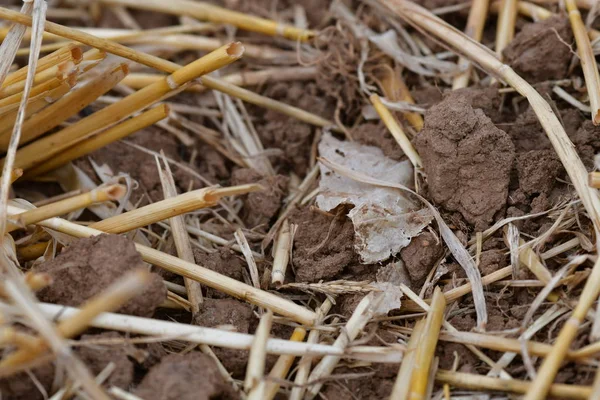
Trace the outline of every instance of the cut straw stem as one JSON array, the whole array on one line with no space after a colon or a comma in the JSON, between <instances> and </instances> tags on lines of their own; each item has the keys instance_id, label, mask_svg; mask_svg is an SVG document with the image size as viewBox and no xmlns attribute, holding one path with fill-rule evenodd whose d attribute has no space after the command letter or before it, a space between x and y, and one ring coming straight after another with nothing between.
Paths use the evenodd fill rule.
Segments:
<instances>
[{"instance_id":1,"label":"cut straw stem","mask_svg":"<svg viewBox=\"0 0 600 400\"><path fill-rule=\"evenodd\" d=\"M335 341L333 346L343 351L351 341L355 340L360 332L373 316L378 306L383 299L383 295L371 292L360 301L350 318ZM332 355L323 358L315 367L311 373L308 380L310 382L319 382L308 387L306 394L305 399L310 400L317 396L323 384L323 379L330 375L337 365L341 358L340 356Z\"/></svg>"},{"instance_id":2,"label":"cut straw stem","mask_svg":"<svg viewBox=\"0 0 600 400\"><path fill-rule=\"evenodd\" d=\"M48 286L52 283L52 279L49 274L45 273L35 273L30 271L26 273L24 278L27 286L34 292L36 292ZM8 297L7 293L4 290L2 286L0 286L0 296L4 297Z\"/></svg>"},{"instance_id":3,"label":"cut straw stem","mask_svg":"<svg viewBox=\"0 0 600 400\"><path fill-rule=\"evenodd\" d=\"M273 318L273 312L267 311L260 319L259 324L255 332L254 339L250 350L244 383L244 390L252 397L256 399L264 399L264 385L260 385L261 380L263 379L266 360L266 346L272 326Z\"/></svg>"},{"instance_id":4,"label":"cut straw stem","mask_svg":"<svg viewBox=\"0 0 600 400\"><path fill-rule=\"evenodd\" d=\"M472 292L472 286L470 282L449 290L443 293L448 304ZM482 285L489 285L512 275L512 266L508 266L495 271L487 276L482 277ZM402 310L410 312L418 312L423 310L418 304L411 300L402 301ZM430 299L425 300L425 303L431 303Z\"/></svg>"},{"instance_id":5,"label":"cut straw stem","mask_svg":"<svg viewBox=\"0 0 600 400\"><path fill-rule=\"evenodd\" d=\"M532 385L530 382L512 379L505 379L493 378L475 374L438 370L436 374L435 378L438 383L445 383L463 389L481 391L490 391L507 392L519 394L523 394L531 390ZM591 399L592 388L588 386L557 384L551 384L549 392L550 397L573 399Z\"/></svg>"},{"instance_id":6,"label":"cut straw stem","mask_svg":"<svg viewBox=\"0 0 600 400\"><path fill-rule=\"evenodd\" d=\"M600 172L590 172L588 176L588 182L589 186L596 189L600 189Z\"/></svg>"},{"instance_id":7,"label":"cut straw stem","mask_svg":"<svg viewBox=\"0 0 600 400\"><path fill-rule=\"evenodd\" d=\"M104 312L92 320L89 325L98 329L113 330L159 338L163 337L164 341L179 340L187 342L240 350L249 350L253 344L254 335L235 332L228 330L204 327L188 324L120 314ZM342 356L343 352L333 346L315 343L294 342L282 339L269 338L265 349L269 354L302 356L307 355L319 356L336 354ZM79 309L67 306L44 303L39 303L39 307L45 315L53 320L61 321L70 318L78 313Z\"/></svg>"},{"instance_id":8,"label":"cut straw stem","mask_svg":"<svg viewBox=\"0 0 600 400\"><path fill-rule=\"evenodd\" d=\"M169 106L161 104L135 117L129 119L107 130L90 137L58 154L54 157L46 162L27 171L25 178L32 178L53 170L69 162L93 152L111 143L118 141L165 118L169 115Z\"/></svg>"},{"instance_id":9,"label":"cut straw stem","mask_svg":"<svg viewBox=\"0 0 600 400\"><path fill-rule=\"evenodd\" d=\"M500 10L498 16L498 27L496 33L496 37L495 48L496 54L499 59L503 59L503 51L514 38L517 15L517 0L502 0Z\"/></svg>"},{"instance_id":10,"label":"cut straw stem","mask_svg":"<svg viewBox=\"0 0 600 400\"><path fill-rule=\"evenodd\" d=\"M33 87L29 95L29 101L33 101L38 96L57 88L65 82L67 82L71 87L76 85L77 77L75 73L74 73L66 77L62 76L53 78ZM0 100L0 111L16 109L21 100L23 93L18 93Z\"/></svg>"},{"instance_id":11,"label":"cut straw stem","mask_svg":"<svg viewBox=\"0 0 600 400\"><path fill-rule=\"evenodd\" d=\"M316 67L277 67L275 68L268 68L257 71L242 71L223 76L221 80L237 86L259 86L267 83L312 80L316 77ZM123 79L122 83L134 89L140 89L154 83L164 77L160 74L144 73L132 73ZM206 86L198 85L191 85L186 87L185 91L201 93L207 90Z\"/></svg>"},{"instance_id":12,"label":"cut straw stem","mask_svg":"<svg viewBox=\"0 0 600 400\"><path fill-rule=\"evenodd\" d=\"M125 275L117 281L109 286L106 290L87 301L78 312L71 317L62 321L57 325L57 329L61 336L65 338L73 337L79 335L87 329L91 321L100 314L104 312L116 310L130 299L140 293L145 289L150 279L150 272L143 270L136 270ZM19 366L32 360L48 349L46 342L40 337L35 347L20 350L4 358L0 362L0 369Z\"/></svg>"},{"instance_id":13,"label":"cut straw stem","mask_svg":"<svg viewBox=\"0 0 600 400\"><path fill-rule=\"evenodd\" d=\"M600 257L596 262L586 282L583 290L570 318L564 324L555 342L551 351L543 361L534 380L528 389L524 400L540 400L545 399L549 391L553 381L568 351L571 344L578 332L579 327L593 303L597 300L600 293Z\"/></svg>"},{"instance_id":14,"label":"cut straw stem","mask_svg":"<svg viewBox=\"0 0 600 400\"><path fill-rule=\"evenodd\" d=\"M488 12L489 0L473 0L465 29L465 34L478 42L481 42ZM462 72L455 76L453 81L452 88L454 90L467 87L468 86L473 67L470 61L464 57L460 57L458 63L459 68Z\"/></svg>"},{"instance_id":15,"label":"cut straw stem","mask_svg":"<svg viewBox=\"0 0 600 400\"><path fill-rule=\"evenodd\" d=\"M370 100L381 119L392 135L406 156L409 158L415 169L422 169L422 161L409 139L400 125L389 110L381 101L381 100L377 94L371 94Z\"/></svg>"},{"instance_id":16,"label":"cut straw stem","mask_svg":"<svg viewBox=\"0 0 600 400\"><path fill-rule=\"evenodd\" d=\"M431 306L426 318L426 321L419 345L416 352L414 366L412 373L409 398L414 400L425 399L429 385L430 370L432 365L441 327L444 319L444 314L446 303L444 296L440 288L436 287L432 300Z\"/></svg>"},{"instance_id":17,"label":"cut straw stem","mask_svg":"<svg viewBox=\"0 0 600 400\"><path fill-rule=\"evenodd\" d=\"M407 86L402 77L402 70L397 66L394 70L386 68L382 80L382 88L387 98L393 101L402 101L411 104L416 104ZM422 129L424 122L423 118L419 113L413 112L403 112L402 115L412 126L418 132Z\"/></svg>"},{"instance_id":18,"label":"cut straw stem","mask_svg":"<svg viewBox=\"0 0 600 400\"><path fill-rule=\"evenodd\" d=\"M80 87L76 88L68 95L63 97L30 118L23 124L21 144L30 142L52 129L58 126L70 117L78 113L102 95L109 91L125 77L128 72L128 68L126 64L121 64L99 75ZM0 141L0 149L5 149L8 145L8 140L3 138Z\"/></svg>"},{"instance_id":19,"label":"cut straw stem","mask_svg":"<svg viewBox=\"0 0 600 400\"><path fill-rule=\"evenodd\" d=\"M408 400L409 393L411 386L411 376L414 368L416 355L418 347L421 342L426 322L425 318L417 321L412 331L411 337L408 342L407 348L394 384L390 400Z\"/></svg>"},{"instance_id":20,"label":"cut straw stem","mask_svg":"<svg viewBox=\"0 0 600 400\"><path fill-rule=\"evenodd\" d=\"M576 4L574 0L565 0L572 28L577 46L577 53L579 56L586 84L588 94L590 101L590 105L592 112L592 121L594 125L600 125L600 76L594 53L590 41L586 28Z\"/></svg>"},{"instance_id":21,"label":"cut straw stem","mask_svg":"<svg viewBox=\"0 0 600 400\"><path fill-rule=\"evenodd\" d=\"M164 269L188 278L193 279L210 287L254 304L271 310L281 315L289 317L298 322L308 325L314 324L315 313L302 306L296 304L291 301L265 291L260 290L206 268L200 266L142 245L136 244L136 249L145 261ZM95 229L79 225L59 218L53 218L37 223L39 225L77 237L91 237L106 233ZM8 210L9 215L23 213L23 209L9 205Z\"/></svg>"},{"instance_id":22,"label":"cut straw stem","mask_svg":"<svg viewBox=\"0 0 600 400\"><path fill-rule=\"evenodd\" d=\"M62 82L58 87L35 97L29 99L26 109L26 115L33 115L60 99L64 96L71 90L72 86L69 82ZM14 110L9 111L0 116L0 142L2 144L4 152L8 146L8 139L6 136L12 134L12 129L16 120L18 112L18 107L15 107ZM24 124L28 124L26 120ZM23 143L22 139L20 142Z\"/></svg>"},{"instance_id":23,"label":"cut straw stem","mask_svg":"<svg viewBox=\"0 0 600 400\"><path fill-rule=\"evenodd\" d=\"M196 190L182 194L118 215L103 220L90 225L91 228L108 233L121 233L126 232L164 220L179 215L200 209L215 206L222 197L249 193L264 189L259 184L247 184L223 188L205 188Z\"/></svg>"},{"instance_id":24,"label":"cut straw stem","mask_svg":"<svg viewBox=\"0 0 600 400\"><path fill-rule=\"evenodd\" d=\"M10 180L11 184L13 183L20 178L23 174L23 170L19 168L18 168L11 170L11 176Z\"/></svg>"},{"instance_id":25,"label":"cut straw stem","mask_svg":"<svg viewBox=\"0 0 600 400\"><path fill-rule=\"evenodd\" d=\"M36 74L62 63L66 61L71 61L75 64L79 64L82 59L83 54L81 48L73 44L64 46L51 54L39 59L36 69ZM2 88L4 88L18 82L26 79L29 67L26 66L8 75L2 84Z\"/></svg>"},{"instance_id":26,"label":"cut straw stem","mask_svg":"<svg viewBox=\"0 0 600 400\"><path fill-rule=\"evenodd\" d=\"M294 40L306 41L316 34L312 31L298 28L271 20L265 19L233 11L227 9L203 2L184 0L171 0L167 2L160 0L145 0L143 3L136 0L101 0L103 4L117 5L154 11L164 13L189 16L199 20L208 21L215 23L224 23L233 25L245 30L256 32L271 36L282 36L289 39Z\"/></svg>"},{"instance_id":27,"label":"cut straw stem","mask_svg":"<svg viewBox=\"0 0 600 400\"><path fill-rule=\"evenodd\" d=\"M57 78L63 80L76 70L76 65L72 60L68 60L39 72L34 76L33 85L39 85L53 78ZM21 80L10 85L4 86L0 91L0 97L5 98L23 91L26 84L26 80Z\"/></svg>"},{"instance_id":28,"label":"cut straw stem","mask_svg":"<svg viewBox=\"0 0 600 400\"><path fill-rule=\"evenodd\" d=\"M306 389L305 385L308 381L311 365L314 357L310 355L304 355L299 361L294 382L296 384L292 389L289 400L303 400ZM328 314L333 305L332 301L330 299L326 299L316 312L316 317L315 326L321 325L325 316ZM307 344L317 344L319 341L319 337L320 333L318 329L312 329L308 335Z\"/></svg>"},{"instance_id":29,"label":"cut straw stem","mask_svg":"<svg viewBox=\"0 0 600 400\"><path fill-rule=\"evenodd\" d=\"M123 185L115 184L110 186L100 187L88 192L37 208L25 212L19 215L16 223L9 223L7 227L7 233L28 225L36 223L52 217L59 216L87 207L93 204L120 199L126 194L126 189Z\"/></svg>"},{"instance_id":30,"label":"cut straw stem","mask_svg":"<svg viewBox=\"0 0 600 400\"><path fill-rule=\"evenodd\" d=\"M286 271L288 266L291 248L291 235L289 223L287 219L285 219L281 227L275 246L272 274L272 284L278 287L284 283Z\"/></svg>"},{"instance_id":31,"label":"cut straw stem","mask_svg":"<svg viewBox=\"0 0 600 400\"><path fill-rule=\"evenodd\" d=\"M186 229L186 223L183 215L170 217L169 223L178 256L182 259L195 264L195 259L189 235ZM184 278L184 282L187 296L190 304L191 310L194 316L200 312L200 306L203 302L202 289L199 283L188 278ZM164 160L164 169L158 164L159 172L165 199L169 198L173 198L177 196L177 191L172 173L168 161Z\"/></svg>"},{"instance_id":32,"label":"cut straw stem","mask_svg":"<svg viewBox=\"0 0 600 400\"><path fill-rule=\"evenodd\" d=\"M272 368L268 376L267 380L263 380L265 386L263 400L270 400L274 399L281 385L276 381L285 379L293 364L297 356L291 355L281 355ZM306 336L306 330L302 328L295 328L289 340L295 342L302 342Z\"/></svg>"},{"instance_id":33,"label":"cut straw stem","mask_svg":"<svg viewBox=\"0 0 600 400\"><path fill-rule=\"evenodd\" d=\"M54 23L46 22L45 31L86 44L90 46L122 57L155 69L168 73L172 73L183 67L176 63L132 49L115 42L97 37L78 30ZM322 127L333 127L337 129L334 123L298 108L280 102L239 87L235 85L210 76L204 76L202 80L203 85L213 90L217 90L250 103L276 111L310 124ZM31 26L32 21L31 17L21 13L0 7L0 18L6 19L26 25Z\"/></svg>"},{"instance_id":34,"label":"cut straw stem","mask_svg":"<svg viewBox=\"0 0 600 400\"><path fill-rule=\"evenodd\" d=\"M100 127L110 126L120 121L130 115L147 107L157 101L175 92L183 85L190 81L231 63L240 58L243 53L243 47L238 41L222 47L187 65L160 81L128 96L122 100L106 107L56 133L36 141L20 149L17 153L15 165L26 170L39 164L98 131Z\"/></svg>"}]
</instances>

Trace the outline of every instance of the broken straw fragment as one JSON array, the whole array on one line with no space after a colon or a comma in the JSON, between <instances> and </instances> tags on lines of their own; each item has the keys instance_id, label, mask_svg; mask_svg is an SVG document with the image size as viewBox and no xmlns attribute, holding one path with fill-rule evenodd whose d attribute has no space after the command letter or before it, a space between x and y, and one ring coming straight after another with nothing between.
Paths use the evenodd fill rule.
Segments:
<instances>
[{"instance_id":1,"label":"broken straw fragment","mask_svg":"<svg viewBox=\"0 0 600 400\"><path fill-rule=\"evenodd\" d=\"M433 216L430 210L419 206L409 198L393 189L365 184L338 174L320 163L321 175L317 205L322 210L329 211L342 204L347 204L355 206L348 214L354 225L356 242L355 247L361 258L361 262L368 264L383 261L397 253L410 242L411 238L419 234L432 220ZM367 173L371 176L406 186L410 186L413 178L413 169L410 161L397 162L384 156L379 148L338 140L328 133L324 135L319 145L320 156L358 172Z\"/></svg>"}]
</instances>

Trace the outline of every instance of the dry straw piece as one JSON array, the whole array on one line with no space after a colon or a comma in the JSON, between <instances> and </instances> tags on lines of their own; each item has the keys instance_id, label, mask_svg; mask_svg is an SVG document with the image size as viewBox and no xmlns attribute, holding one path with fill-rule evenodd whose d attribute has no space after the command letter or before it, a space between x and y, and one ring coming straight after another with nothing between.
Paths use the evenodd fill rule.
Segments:
<instances>
[{"instance_id":1,"label":"dry straw piece","mask_svg":"<svg viewBox=\"0 0 600 400\"><path fill-rule=\"evenodd\" d=\"M503 51L513 39L515 32L515 27L517 16L517 0L501 0L501 4L498 16L498 26L496 33L495 51L499 59L503 58Z\"/></svg>"},{"instance_id":2,"label":"dry straw piece","mask_svg":"<svg viewBox=\"0 0 600 400\"><path fill-rule=\"evenodd\" d=\"M483 36L483 32L488 11L489 4L489 0L473 0L465 29L465 34L478 42L480 42ZM458 63L459 68L462 72L455 76L453 81L452 88L454 90L467 87L469 82L472 71L472 65L466 57L460 57Z\"/></svg>"},{"instance_id":3,"label":"dry straw piece","mask_svg":"<svg viewBox=\"0 0 600 400\"><path fill-rule=\"evenodd\" d=\"M203 208L211 207L217 204L221 197L245 194L263 189L263 187L257 184L248 184L222 188L209 187L196 190L162 200L134 210L108 218L90 225L90 228L96 229L108 233L121 233L126 232L183 214Z\"/></svg>"},{"instance_id":4,"label":"dry straw piece","mask_svg":"<svg viewBox=\"0 0 600 400\"><path fill-rule=\"evenodd\" d=\"M37 208L30 210L18 215L17 221L12 224L10 222L7 228L7 233L28 225L36 223L52 217L64 215L70 212L84 208L90 205L107 201L118 200L126 194L126 188L122 185L116 184L98 188L86 193L75 196L53 203Z\"/></svg>"},{"instance_id":5,"label":"dry straw piece","mask_svg":"<svg viewBox=\"0 0 600 400\"><path fill-rule=\"evenodd\" d=\"M26 170L39 164L98 131L100 127L105 127L116 123L130 115L177 91L181 86L199 77L229 64L239 59L243 55L244 49L240 42L235 42L222 47L178 70L160 81L128 96L122 100L106 107L56 133L34 142L20 149L17 153L16 165Z\"/></svg>"},{"instance_id":6,"label":"dry straw piece","mask_svg":"<svg viewBox=\"0 0 600 400\"><path fill-rule=\"evenodd\" d=\"M24 179L35 177L55 169L69 162L86 155L111 143L118 141L167 117L169 113L169 107L163 104L155 107L117 125L109 129L84 140L58 154L46 162L29 170L25 175Z\"/></svg>"},{"instance_id":7,"label":"dry straw piece","mask_svg":"<svg viewBox=\"0 0 600 400\"><path fill-rule=\"evenodd\" d=\"M585 80L590 103L592 120L595 126L600 124L600 75L593 50L590 41L587 30L577 7L575 0L565 0L572 28L575 38L577 46L577 53L579 57Z\"/></svg>"},{"instance_id":8,"label":"dry straw piece","mask_svg":"<svg viewBox=\"0 0 600 400\"><path fill-rule=\"evenodd\" d=\"M27 143L37 138L79 112L103 94L109 91L125 77L128 71L126 64L121 64L116 67L106 71L79 88L77 88L70 93L34 115L23 124L21 145ZM9 141L1 136L7 131L4 129L0 133L0 149L5 149Z\"/></svg>"},{"instance_id":9,"label":"dry straw piece","mask_svg":"<svg viewBox=\"0 0 600 400\"><path fill-rule=\"evenodd\" d=\"M271 310L281 315L286 316L298 322L308 325L313 325L316 314L306 308L271 293L255 288L211 270L145 246L136 244L136 249L145 261L182 276L193 279L210 287L254 304ZM73 223L59 218L50 218L37 224L76 237L90 237L99 235L106 232ZM13 206L8 206L9 215L19 214L26 210Z\"/></svg>"},{"instance_id":10,"label":"dry straw piece","mask_svg":"<svg viewBox=\"0 0 600 400\"><path fill-rule=\"evenodd\" d=\"M172 73L183 67L170 61L132 49L112 41L96 37L81 31L54 23L46 22L45 31L67 38L71 39L139 63L168 73ZM276 111L316 126L325 127L335 127L334 123L304 110L274 100L216 78L208 76L204 76L201 83L209 89L217 90L250 103ZM31 17L21 13L0 7L0 18L9 20L30 26L32 22ZM0 107L2 102L0 99Z\"/></svg>"},{"instance_id":11,"label":"dry straw piece","mask_svg":"<svg viewBox=\"0 0 600 400\"><path fill-rule=\"evenodd\" d=\"M382 103L380 97L376 94L370 95L370 100L381 119L405 154L411 161L415 169L422 169L422 161L409 139L400 125L386 106Z\"/></svg>"},{"instance_id":12,"label":"dry straw piece","mask_svg":"<svg viewBox=\"0 0 600 400\"><path fill-rule=\"evenodd\" d=\"M313 31L298 28L273 21L233 11L204 2L185 0L172 0L168 1L158 0L146 0L142 2L135 0L100 0L101 3L113 5L118 5L178 15L186 15L200 20L204 20L216 23L225 23L233 25L245 30L261 33L272 36L281 36L293 40L305 41L314 36Z\"/></svg>"}]
</instances>

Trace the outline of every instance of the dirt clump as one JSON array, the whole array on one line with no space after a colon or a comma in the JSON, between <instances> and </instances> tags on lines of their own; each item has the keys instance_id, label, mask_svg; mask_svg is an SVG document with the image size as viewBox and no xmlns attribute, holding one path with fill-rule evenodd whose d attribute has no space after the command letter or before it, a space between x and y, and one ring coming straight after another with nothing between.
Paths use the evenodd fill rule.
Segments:
<instances>
[{"instance_id":1,"label":"dirt clump","mask_svg":"<svg viewBox=\"0 0 600 400\"><path fill-rule=\"evenodd\" d=\"M223 377L214 361L207 355L197 352L193 352L185 355L173 354L163 358L160 363L149 371L135 391L135 395L145 399L162 400L182 400L239 399L239 396Z\"/></svg>"},{"instance_id":2,"label":"dirt clump","mask_svg":"<svg viewBox=\"0 0 600 400\"><path fill-rule=\"evenodd\" d=\"M277 154L270 157L272 164L278 166L278 172L283 172L291 170L299 176L304 176L307 172L308 164L308 157L312 143L313 129L308 125L289 117L281 117L267 121L262 127L259 134L261 138L263 145L268 148L281 150L281 154Z\"/></svg>"},{"instance_id":3,"label":"dirt clump","mask_svg":"<svg viewBox=\"0 0 600 400\"><path fill-rule=\"evenodd\" d=\"M397 364L374 364L367 368L360 368L340 367L335 369L334 375L349 375L356 374L356 377L341 378L334 383L325 385L321 392L323 398L331 400L338 400L353 398L365 400L375 400L387 398L390 396L399 368Z\"/></svg>"},{"instance_id":4,"label":"dirt clump","mask_svg":"<svg viewBox=\"0 0 600 400\"><path fill-rule=\"evenodd\" d=\"M481 88L477 87L469 87L445 92L443 98L444 103L449 104L456 101L460 102L464 101L474 109L481 109L486 116L491 119L494 124L497 124L503 121L507 117L501 112L502 98L497 89L492 87Z\"/></svg>"},{"instance_id":5,"label":"dirt clump","mask_svg":"<svg viewBox=\"0 0 600 400\"><path fill-rule=\"evenodd\" d=\"M117 235L100 235L94 237L76 240L54 259L44 263L35 269L39 272L47 272L53 279L54 284L38 292L38 297L41 301L70 306L79 306L89 299L105 290L108 286L117 281L127 272L137 268L147 268L132 241L123 236ZM122 306L117 312L133 315L148 317L153 316L155 309L166 300L167 291L160 276L152 273L152 279L145 290Z\"/></svg>"},{"instance_id":6,"label":"dirt clump","mask_svg":"<svg viewBox=\"0 0 600 400\"><path fill-rule=\"evenodd\" d=\"M195 260L197 264L239 281L243 281L243 275L244 265L240 258L236 256L235 252L229 249L222 248L217 251L212 253L206 253L198 249L194 249ZM216 298L226 298L229 296L221 291L206 287L206 293L207 297Z\"/></svg>"},{"instance_id":7,"label":"dirt clump","mask_svg":"<svg viewBox=\"0 0 600 400\"><path fill-rule=\"evenodd\" d=\"M108 378L104 382L104 386L109 387L116 386L123 389L127 389L134 379L134 364L127 356L128 351L123 351L123 347L131 346L125 343L117 345L111 344L104 345L91 343L76 347L76 354L88 367L93 376L97 376L112 362L115 368ZM106 332L99 334L81 336L81 342L107 339L111 340L116 339L124 339L123 336L115 332Z\"/></svg>"},{"instance_id":8,"label":"dirt clump","mask_svg":"<svg viewBox=\"0 0 600 400\"><path fill-rule=\"evenodd\" d=\"M320 280L326 280L335 276L347 266L358 261L354 248L354 228L351 221L344 215L333 216L305 207L305 208L293 210L289 217L290 222L298 225L294 238L293 259L293 264L297 282L316 282Z\"/></svg>"},{"instance_id":9,"label":"dirt clump","mask_svg":"<svg viewBox=\"0 0 600 400\"><path fill-rule=\"evenodd\" d=\"M55 368L53 363L47 363L32 369L26 372L21 372L5 377L0 378L0 394L2 399L7 400L43 400L48 398L53 382L55 374ZM32 377L35 377L35 383ZM41 390L46 391L43 394Z\"/></svg>"},{"instance_id":10,"label":"dirt clump","mask_svg":"<svg viewBox=\"0 0 600 400\"><path fill-rule=\"evenodd\" d=\"M395 140L391 135L385 126L381 123L366 123L358 126L351 131L352 138L358 142L365 145L377 147L381 149L386 157L399 161L403 158L404 154Z\"/></svg>"},{"instance_id":11,"label":"dirt clump","mask_svg":"<svg viewBox=\"0 0 600 400\"><path fill-rule=\"evenodd\" d=\"M281 206L281 203L286 193L287 189L288 178L281 175L263 177L257 172L251 169L238 169L232 173L232 184L237 185L255 183L262 185L264 189L260 191L250 193L244 196L244 206L242 212L242 217L249 227L263 226L267 228L270 222L277 214Z\"/></svg>"},{"instance_id":12,"label":"dirt clump","mask_svg":"<svg viewBox=\"0 0 600 400\"><path fill-rule=\"evenodd\" d=\"M493 249L490 250L482 251L480 256L480 260L478 268L481 272L482 276L488 275L502 268L507 266L507 256L503 250Z\"/></svg>"},{"instance_id":13,"label":"dirt clump","mask_svg":"<svg viewBox=\"0 0 600 400\"><path fill-rule=\"evenodd\" d=\"M412 239L409 245L401 250L400 255L409 274L412 283L415 284L423 283L424 280L437 260L444 254L444 249L441 240L435 237L432 233L426 232Z\"/></svg>"},{"instance_id":14,"label":"dirt clump","mask_svg":"<svg viewBox=\"0 0 600 400\"><path fill-rule=\"evenodd\" d=\"M416 138L415 145L423 160L424 168L428 178L429 193L435 202L442 205L449 211L459 211L468 223L473 224L476 230L483 230L493 222L495 214L502 210L506 204L510 175L515 155L514 147L508 135L496 127L488 117L479 109L474 109L467 100L459 96L452 96L427 111L423 129Z\"/></svg>"},{"instance_id":15,"label":"dirt clump","mask_svg":"<svg viewBox=\"0 0 600 400\"><path fill-rule=\"evenodd\" d=\"M194 317L194 324L212 328L228 326L234 326L236 332L245 333L249 333L253 317L252 308L247 304L234 299L211 299L205 298L200 313ZM225 367L234 377L239 378L244 376L249 355L248 351L215 347L213 350Z\"/></svg>"},{"instance_id":16,"label":"dirt clump","mask_svg":"<svg viewBox=\"0 0 600 400\"><path fill-rule=\"evenodd\" d=\"M506 61L518 74L529 82L533 83L550 80L556 80L565 78L573 52L568 46L573 42L573 34L567 17L555 16L545 20L525 25L510 43L503 52Z\"/></svg>"},{"instance_id":17,"label":"dirt clump","mask_svg":"<svg viewBox=\"0 0 600 400\"><path fill-rule=\"evenodd\" d=\"M528 195L543 194L548 195L554 187L556 180L563 170L562 164L553 150L534 150L528 152L520 153L517 157L516 164L520 188Z\"/></svg>"}]
</instances>

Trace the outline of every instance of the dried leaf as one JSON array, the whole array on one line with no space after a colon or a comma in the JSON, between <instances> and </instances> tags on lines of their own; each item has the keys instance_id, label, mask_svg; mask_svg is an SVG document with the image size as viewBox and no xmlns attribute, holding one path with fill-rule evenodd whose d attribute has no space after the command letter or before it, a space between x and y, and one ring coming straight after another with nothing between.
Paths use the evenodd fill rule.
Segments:
<instances>
[{"instance_id":1,"label":"dried leaf","mask_svg":"<svg viewBox=\"0 0 600 400\"><path fill-rule=\"evenodd\" d=\"M354 225L356 241L356 250L361 257L361 261L366 264L383 261L396 254L410 243L411 238L419 234L433 219L431 211L427 208L420 209L414 201L394 189L366 184L336 173L321 163L320 193L317 197L317 206L327 212L342 204L350 204L355 206L348 214ZM328 133L323 136L319 146L319 151L321 156L355 171L366 173L375 178L406 186L410 185L413 177L413 169L410 161L398 162L385 157L379 148L338 140Z\"/></svg>"}]
</instances>

